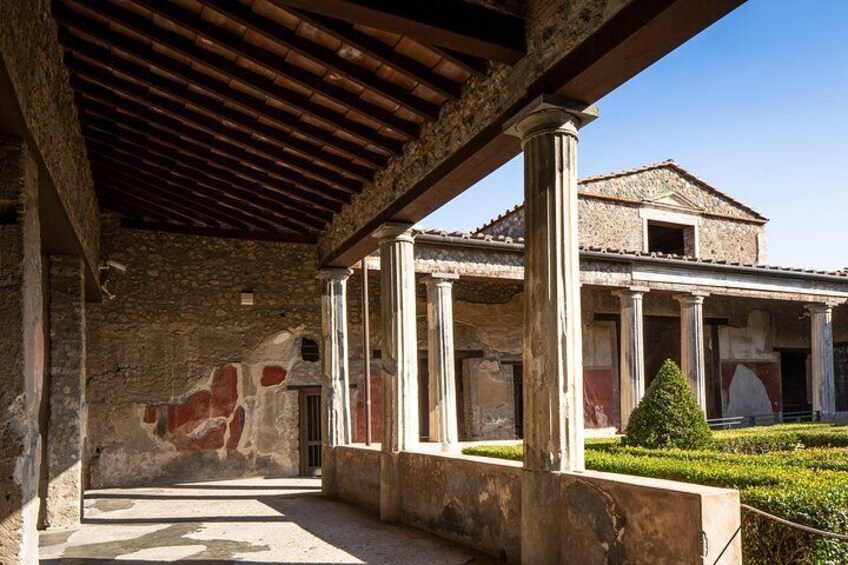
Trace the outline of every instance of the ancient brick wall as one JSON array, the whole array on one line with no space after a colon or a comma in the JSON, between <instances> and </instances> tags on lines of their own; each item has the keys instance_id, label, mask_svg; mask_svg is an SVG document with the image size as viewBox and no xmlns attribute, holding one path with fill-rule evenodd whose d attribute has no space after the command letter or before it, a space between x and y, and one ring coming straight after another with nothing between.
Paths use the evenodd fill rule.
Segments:
<instances>
[{"instance_id":1,"label":"ancient brick wall","mask_svg":"<svg viewBox=\"0 0 848 565\"><path fill-rule=\"evenodd\" d=\"M109 228L103 232L103 255L129 265L126 274L112 273L108 285L116 299L91 306L88 313L88 380L90 472L91 487L137 484L161 480L233 477L255 474L296 475L298 471L298 395L301 387L320 384L320 362L304 361L301 352L303 338L320 342L320 291L315 277L316 259L314 246L220 239ZM246 290L254 292L254 306L240 306L240 294Z\"/></svg>"}]
</instances>

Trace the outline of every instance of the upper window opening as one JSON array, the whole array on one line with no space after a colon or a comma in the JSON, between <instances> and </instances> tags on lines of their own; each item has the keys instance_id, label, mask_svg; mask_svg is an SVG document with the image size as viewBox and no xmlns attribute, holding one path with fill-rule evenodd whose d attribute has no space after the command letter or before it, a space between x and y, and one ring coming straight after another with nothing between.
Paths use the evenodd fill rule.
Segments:
<instances>
[{"instance_id":1,"label":"upper window opening","mask_svg":"<svg viewBox=\"0 0 848 565\"><path fill-rule=\"evenodd\" d=\"M693 227L685 226L648 222L648 251L666 254L671 254L683 256L690 255L694 255L694 251L687 243L687 230L693 230Z\"/></svg>"}]
</instances>

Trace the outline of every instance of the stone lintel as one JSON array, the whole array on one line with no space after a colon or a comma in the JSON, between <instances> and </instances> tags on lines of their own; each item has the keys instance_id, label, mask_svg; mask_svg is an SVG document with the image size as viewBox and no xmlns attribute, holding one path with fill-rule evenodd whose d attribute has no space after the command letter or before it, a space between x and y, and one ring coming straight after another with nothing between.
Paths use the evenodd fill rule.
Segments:
<instances>
[{"instance_id":1,"label":"stone lintel","mask_svg":"<svg viewBox=\"0 0 848 565\"><path fill-rule=\"evenodd\" d=\"M318 270L315 277L321 280L346 280L349 276L353 274L353 270L348 268L324 268Z\"/></svg>"},{"instance_id":2,"label":"stone lintel","mask_svg":"<svg viewBox=\"0 0 848 565\"><path fill-rule=\"evenodd\" d=\"M523 139L535 133L559 129L572 131L576 135L576 130L586 125L598 117L599 113L596 106L570 99L547 94L543 94L532 101L504 124L503 129L504 133Z\"/></svg>"},{"instance_id":3,"label":"stone lintel","mask_svg":"<svg viewBox=\"0 0 848 565\"><path fill-rule=\"evenodd\" d=\"M388 222L383 224L373 232L373 236L380 242L396 240L414 242L413 230L415 225L410 223L396 222Z\"/></svg>"}]
</instances>

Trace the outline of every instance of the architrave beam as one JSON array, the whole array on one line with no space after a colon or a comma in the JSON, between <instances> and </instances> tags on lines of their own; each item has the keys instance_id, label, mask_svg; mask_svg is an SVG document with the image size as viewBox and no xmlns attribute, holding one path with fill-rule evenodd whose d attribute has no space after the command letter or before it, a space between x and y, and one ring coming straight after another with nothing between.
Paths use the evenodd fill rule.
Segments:
<instances>
[{"instance_id":1,"label":"architrave beam","mask_svg":"<svg viewBox=\"0 0 848 565\"><path fill-rule=\"evenodd\" d=\"M477 57L508 64L513 64L522 58L526 52L524 20L516 16L496 11L480 5L458 0L270 0L283 8L289 6L317 13L356 24L361 24L409 37L414 40L431 43Z\"/></svg>"}]
</instances>

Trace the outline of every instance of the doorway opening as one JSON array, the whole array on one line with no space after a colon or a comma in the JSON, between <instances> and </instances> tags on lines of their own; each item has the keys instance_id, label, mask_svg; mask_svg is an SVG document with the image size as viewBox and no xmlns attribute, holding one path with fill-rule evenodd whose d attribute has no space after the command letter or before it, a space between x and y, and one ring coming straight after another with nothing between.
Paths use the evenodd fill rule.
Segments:
<instances>
[{"instance_id":1,"label":"doorway opening","mask_svg":"<svg viewBox=\"0 0 848 565\"><path fill-rule=\"evenodd\" d=\"M800 412L812 410L812 404L808 401L807 378L807 361L809 353L807 350L785 350L780 352L781 378L781 388L783 403L782 412Z\"/></svg>"},{"instance_id":2,"label":"doorway opening","mask_svg":"<svg viewBox=\"0 0 848 565\"><path fill-rule=\"evenodd\" d=\"M321 387L311 387L300 390L299 398L300 430L300 470L302 476L319 476L321 471L322 459L321 401Z\"/></svg>"}]
</instances>

